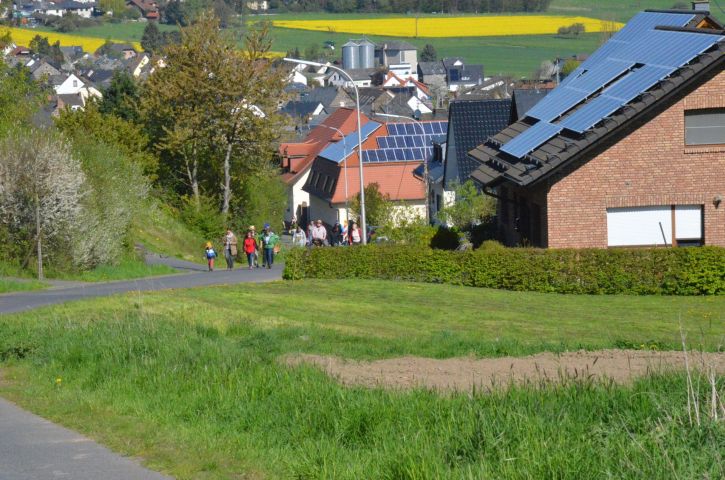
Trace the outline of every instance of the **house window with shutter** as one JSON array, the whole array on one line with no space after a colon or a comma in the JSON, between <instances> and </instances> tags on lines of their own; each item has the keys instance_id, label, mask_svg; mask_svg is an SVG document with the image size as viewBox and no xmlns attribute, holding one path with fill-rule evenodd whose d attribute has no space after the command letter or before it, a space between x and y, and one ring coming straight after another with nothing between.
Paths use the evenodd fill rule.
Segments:
<instances>
[{"instance_id":1,"label":"house window with shutter","mask_svg":"<svg viewBox=\"0 0 725 480\"><path fill-rule=\"evenodd\" d=\"M700 145L725 145L725 108L718 108L716 109L710 109L690 110L685 112L685 143L687 146Z\"/></svg>"}]
</instances>

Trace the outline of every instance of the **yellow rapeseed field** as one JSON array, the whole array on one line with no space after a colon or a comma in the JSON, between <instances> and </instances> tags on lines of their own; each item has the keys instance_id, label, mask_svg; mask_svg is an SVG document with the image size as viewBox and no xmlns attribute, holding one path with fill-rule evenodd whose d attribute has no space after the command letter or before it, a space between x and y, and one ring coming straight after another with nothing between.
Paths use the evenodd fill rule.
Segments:
<instances>
[{"instance_id":1,"label":"yellow rapeseed field","mask_svg":"<svg viewBox=\"0 0 725 480\"><path fill-rule=\"evenodd\" d=\"M416 18L391 18L344 20L287 20L273 21L274 27L331 32L400 37L468 37L555 34L560 27L582 22L587 32L598 32L608 29L620 29L624 24L603 21L595 18L574 16L537 16L493 16L471 17Z\"/></svg>"},{"instance_id":2,"label":"yellow rapeseed field","mask_svg":"<svg viewBox=\"0 0 725 480\"><path fill-rule=\"evenodd\" d=\"M28 46L35 35L39 35L47 38L51 44L59 41L62 46L81 46L87 52L92 53L105 43L105 39L100 38L44 31L38 31L22 28L0 27L0 36L9 30L12 38L15 43L19 45ZM110 40L117 43L131 43L137 50L141 51L141 45L137 42L128 42L114 39Z\"/></svg>"}]
</instances>

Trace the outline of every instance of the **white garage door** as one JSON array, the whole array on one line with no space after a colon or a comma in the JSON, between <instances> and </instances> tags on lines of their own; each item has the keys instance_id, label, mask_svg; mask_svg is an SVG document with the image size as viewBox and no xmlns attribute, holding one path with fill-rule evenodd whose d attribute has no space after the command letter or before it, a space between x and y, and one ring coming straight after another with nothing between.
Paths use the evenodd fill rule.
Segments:
<instances>
[{"instance_id":1,"label":"white garage door","mask_svg":"<svg viewBox=\"0 0 725 480\"><path fill-rule=\"evenodd\" d=\"M650 246L667 244L672 245L672 206L661 206L616 208L607 209L608 246ZM698 205L675 206L675 234L677 239L702 239L702 207Z\"/></svg>"},{"instance_id":2,"label":"white garage door","mask_svg":"<svg viewBox=\"0 0 725 480\"><path fill-rule=\"evenodd\" d=\"M608 246L651 246L656 245L671 244L672 222L671 206L664 206L621 208L607 209Z\"/></svg>"}]
</instances>

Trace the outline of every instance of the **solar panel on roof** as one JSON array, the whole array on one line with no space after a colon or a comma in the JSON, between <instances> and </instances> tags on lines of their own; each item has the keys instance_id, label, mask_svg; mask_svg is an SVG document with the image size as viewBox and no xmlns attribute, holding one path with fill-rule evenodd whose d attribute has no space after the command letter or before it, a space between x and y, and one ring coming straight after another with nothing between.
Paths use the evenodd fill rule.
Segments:
<instances>
[{"instance_id":1,"label":"solar panel on roof","mask_svg":"<svg viewBox=\"0 0 725 480\"><path fill-rule=\"evenodd\" d=\"M590 97L596 97L564 120L561 126L581 133L590 128L609 115L709 49L718 42L724 40L725 36L700 33L655 29L659 26L684 27L695 18L693 13L680 14L671 13L643 12L637 15L623 28L573 72L551 93L526 113L526 116L550 123L568 112ZM503 151L521 151L523 147L515 147L525 140L515 141L524 134L504 145ZM552 127L539 126L537 130L552 130ZM645 65L626 72L636 64ZM600 97L594 96L602 90Z\"/></svg>"},{"instance_id":2,"label":"solar panel on roof","mask_svg":"<svg viewBox=\"0 0 725 480\"><path fill-rule=\"evenodd\" d=\"M327 159L338 163L342 162L345 158L351 154L358 145L357 130L345 136L343 140L328 145L320 154L320 156ZM382 125L373 121L369 121L361 127L363 140L367 138Z\"/></svg>"},{"instance_id":3,"label":"solar panel on roof","mask_svg":"<svg viewBox=\"0 0 725 480\"><path fill-rule=\"evenodd\" d=\"M532 151L539 146L561 131L563 127L542 121L537 123L514 138L503 146L501 150L518 158L520 158Z\"/></svg>"},{"instance_id":4,"label":"solar panel on roof","mask_svg":"<svg viewBox=\"0 0 725 480\"><path fill-rule=\"evenodd\" d=\"M569 83L566 88L578 89L590 94L596 91L606 84L610 83L632 67L635 62L631 62L612 60L606 60L597 64L590 70L585 71Z\"/></svg>"},{"instance_id":5,"label":"solar panel on roof","mask_svg":"<svg viewBox=\"0 0 725 480\"><path fill-rule=\"evenodd\" d=\"M600 96L585 105L581 108L577 110L570 116L558 124L563 127L577 132L582 133L596 124L605 117L610 115L622 106L623 102L614 98L604 96Z\"/></svg>"},{"instance_id":6,"label":"solar panel on roof","mask_svg":"<svg viewBox=\"0 0 725 480\"><path fill-rule=\"evenodd\" d=\"M603 95L613 98L617 98L623 102L628 102L651 87L655 84L669 75L676 69L672 68L666 68L647 65L633 71L613 84L603 91Z\"/></svg>"},{"instance_id":7,"label":"solar panel on roof","mask_svg":"<svg viewBox=\"0 0 725 480\"><path fill-rule=\"evenodd\" d=\"M556 118L575 106L582 101L587 98L588 94L582 91L569 89L566 87L559 87L550 93L525 114L527 116L548 122Z\"/></svg>"}]
</instances>

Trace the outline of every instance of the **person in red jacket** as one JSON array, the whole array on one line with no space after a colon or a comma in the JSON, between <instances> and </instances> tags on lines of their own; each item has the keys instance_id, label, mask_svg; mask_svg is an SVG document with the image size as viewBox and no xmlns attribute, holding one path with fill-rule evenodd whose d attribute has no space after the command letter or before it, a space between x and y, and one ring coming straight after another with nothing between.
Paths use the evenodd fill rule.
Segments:
<instances>
[{"instance_id":1,"label":"person in red jacket","mask_svg":"<svg viewBox=\"0 0 725 480\"><path fill-rule=\"evenodd\" d=\"M256 240L252 231L250 229L247 233L243 243L243 248L248 260L249 270L254 268L255 255L257 246Z\"/></svg>"}]
</instances>

